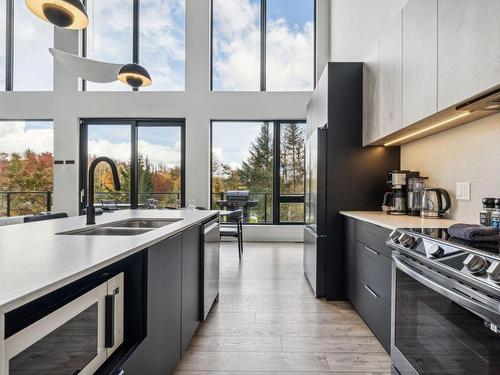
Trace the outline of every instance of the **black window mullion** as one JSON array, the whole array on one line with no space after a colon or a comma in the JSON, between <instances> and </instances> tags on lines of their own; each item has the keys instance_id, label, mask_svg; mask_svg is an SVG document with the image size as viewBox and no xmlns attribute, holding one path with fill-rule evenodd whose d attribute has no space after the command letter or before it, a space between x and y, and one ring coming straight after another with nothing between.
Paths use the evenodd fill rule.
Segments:
<instances>
[{"instance_id":1,"label":"black window mullion","mask_svg":"<svg viewBox=\"0 0 500 375\"><path fill-rule=\"evenodd\" d=\"M130 174L131 172L130 181L130 203L132 209L137 209L138 205L138 158L138 144L137 139L138 135L137 126L138 121L134 121L130 123L131 129L131 165Z\"/></svg>"},{"instance_id":2,"label":"black window mullion","mask_svg":"<svg viewBox=\"0 0 500 375\"><path fill-rule=\"evenodd\" d=\"M260 91L266 91L266 50L267 42L266 38L267 22L267 0L261 0L261 27L260 50Z\"/></svg>"},{"instance_id":3,"label":"black window mullion","mask_svg":"<svg viewBox=\"0 0 500 375\"><path fill-rule=\"evenodd\" d=\"M140 0L133 0L133 62L137 64L139 64L139 43L140 35L139 30L140 24L139 26L140 20L139 21L140 13L140 3L139 5ZM133 91L138 91L138 88L133 88Z\"/></svg>"},{"instance_id":4,"label":"black window mullion","mask_svg":"<svg viewBox=\"0 0 500 375\"><path fill-rule=\"evenodd\" d=\"M280 224L280 165L280 155L281 151L280 138L280 122L274 122L273 134L274 138L273 157L273 224Z\"/></svg>"},{"instance_id":5,"label":"black window mullion","mask_svg":"<svg viewBox=\"0 0 500 375\"><path fill-rule=\"evenodd\" d=\"M14 34L14 7L13 0L6 0L6 39L6 63L5 80L6 78L5 87L5 91L13 91L13 78L14 56L14 42L13 38Z\"/></svg>"}]
</instances>

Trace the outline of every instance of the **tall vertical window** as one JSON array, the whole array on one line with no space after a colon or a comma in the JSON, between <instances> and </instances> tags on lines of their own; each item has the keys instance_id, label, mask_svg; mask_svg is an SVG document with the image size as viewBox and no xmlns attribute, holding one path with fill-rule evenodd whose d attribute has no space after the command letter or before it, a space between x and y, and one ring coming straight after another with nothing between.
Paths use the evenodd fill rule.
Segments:
<instances>
[{"instance_id":1,"label":"tall vertical window","mask_svg":"<svg viewBox=\"0 0 500 375\"><path fill-rule=\"evenodd\" d=\"M227 201L228 192L234 190L249 191L250 195L244 217L245 223L304 223L304 122L286 122L276 121L248 122L214 121L212 125L212 165L211 190L212 194L211 207L218 209L223 208Z\"/></svg>"},{"instance_id":2,"label":"tall vertical window","mask_svg":"<svg viewBox=\"0 0 500 375\"><path fill-rule=\"evenodd\" d=\"M37 19L28 9L24 0L0 0L0 90L33 91L53 91L53 58L48 49L53 46L54 36L54 27L48 23ZM11 22L7 22L8 15Z\"/></svg>"},{"instance_id":3,"label":"tall vertical window","mask_svg":"<svg viewBox=\"0 0 500 375\"><path fill-rule=\"evenodd\" d=\"M167 91L183 91L185 86L185 0L171 0L167 1L151 0L140 0L140 20L139 61L149 72L153 80L153 84L140 90Z\"/></svg>"},{"instance_id":4,"label":"tall vertical window","mask_svg":"<svg viewBox=\"0 0 500 375\"><path fill-rule=\"evenodd\" d=\"M184 126L182 121L118 120L85 120L82 126L81 149L81 187L86 193L87 187L87 173L90 163L96 158L102 156L110 157L117 164L121 186L121 191L115 191L111 171L107 164L103 163L97 167L94 184L96 205L109 206L117 209L124 208L137 208L154 206L160 208L178 207L183 204L184 179L183 174L184 144Z\"/></svg>"},{"instance_id":5,"label":"tall vertical window","mask_svg":"<svg viewBox=\"0 0 500 375\"><path fill-rule=\"evenodd\" d=\"M313 91L314 59L314 0L266 0L266 90L271 91Z\"/></svg>"},{"instance_id":6,"label":"tall vertical window","mask_svg":"<svg viewBox=\"0 0 500 375\"><path fill-rule=\"evenodd\" d=\"M85 33L84 55L92 59L121 64L133 62L139 63L147 69L153 80L153 85L140 90L167 91L179 91L184 90L185 84L185 0L105 0L86 0L90 20L90 24ZM86 82L85 89L96 91L128 91L132 89L120 82L104 83L98 83Z\"/></svg>"},{"instance_id":7,"label":"tall vertical window","mask_svg":"<svg viewBox=\"0 0 500 375\"><path fill-rule=\"evenodd\" d=\"M314 84L315 19L315 0L212 0L212 91L312 91Z\"/></svg>"},{"instance_id":8,"label":"tall vertical window","mask_svg":"<svg viewBox=\"0 0 500 375\"><path fill-rule=\"evenodd\" d=\"M108 62L125 64L133 61L133 0L86 0L87 8L90 20L89 26L86 31L86 57L96 60L100 60ZM86 82L86 89L90 91L127 91L131 89L119 81L108 83L102 83Z\"/></svg>"},{"instance_id":9,"label":"tall vertical window","mask_svg":"<svg viewBox=\"0 0 500 375\"><path fill-rule=\"evenodd\" d=\"M16 216L34 214L51 210L53 199L53 121L0 121L0 216Z\"/></svg>"},{"instance_id":10,"label":"tall vertical window","mask_svg":"<svg viewBox=\"0 0 500 375\"><path fill-rule=\"evenodd\" d=\"M261 16L260 0L213 0L212 7L212 90L229 91L260 91L260 72Z\"/></svg>"}]
</instances>

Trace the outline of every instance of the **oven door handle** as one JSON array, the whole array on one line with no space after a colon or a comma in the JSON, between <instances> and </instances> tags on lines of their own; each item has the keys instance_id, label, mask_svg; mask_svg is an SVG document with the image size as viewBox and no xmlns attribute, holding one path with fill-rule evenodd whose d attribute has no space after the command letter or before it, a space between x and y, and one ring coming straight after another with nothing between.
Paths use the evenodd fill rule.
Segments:
<instances>
[{"instance_id":1,"label":"oven door handle","mask_svg":"<svg viewBox=\"0 0 500 375\"><path fill-rule=\"evenodd\" d=\"M417 272L393 255L393 260L397 268L424 285L438 293L446 297L476 314L488 320L496 323L500 323L500 310L496 310L487 305L481 303L458 293L433 281L422 274Z\"/></svg>"}]
</instances>

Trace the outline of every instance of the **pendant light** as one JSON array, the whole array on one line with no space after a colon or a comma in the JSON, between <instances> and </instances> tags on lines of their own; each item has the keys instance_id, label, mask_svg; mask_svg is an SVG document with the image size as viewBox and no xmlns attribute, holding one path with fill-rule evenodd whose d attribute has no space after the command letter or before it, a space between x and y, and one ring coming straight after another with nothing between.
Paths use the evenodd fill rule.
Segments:
<instances>
[{"instance_id":1,"label":"pendant light","mask_svg":"<svg viewBox=\"0 0 500 375\"><path fill-rule=\"evenodd\" d=\"M87 28L89 22L87 12L84 6L80 0L25 0L26 5L30 11L38 17L59 27L74 30L79 30Z\"/></svg>"},{"instance_id":2,"label":"pendant light","mask_svg":"<svg viewBox=\"0 0 500 375\"><path fill-rule=\"evenodd\" d=\"M122 82L136 88L144 86L148 86L152 84L152 81L150 76L146 69L139 65L134 63L130 63L125 65L119 70L117 78Z\"/></svg>"}]
</instances>

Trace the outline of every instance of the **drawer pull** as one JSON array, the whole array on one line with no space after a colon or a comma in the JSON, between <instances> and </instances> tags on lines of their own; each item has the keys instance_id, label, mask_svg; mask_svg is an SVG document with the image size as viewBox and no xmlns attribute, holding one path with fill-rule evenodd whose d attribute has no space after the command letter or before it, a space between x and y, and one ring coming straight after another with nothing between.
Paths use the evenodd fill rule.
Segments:
<instances>
[{"instance_id":1,"label":"drawer pull","mask_svg":"<svg viewBox=\"0 0 500 375\"><path fill-rule=\"evenodd\" d=\"M373 297L378 298L379 298L378 294L376 293L369 287L365 284L364 285L365 289L371 294L372 294Z\"/></svg>"},{"instance_id":2,"label":"drawer pull","mask_svg":"<svg viewBox=\"0 0 500 375\"><path fill-rule=\"evenodd\" d=\"M375 255L379 255L379 252L376 251L372 249L367 246L364 246L365 250L366 250L371 253Z\"/></svg>"}]
</instances>

